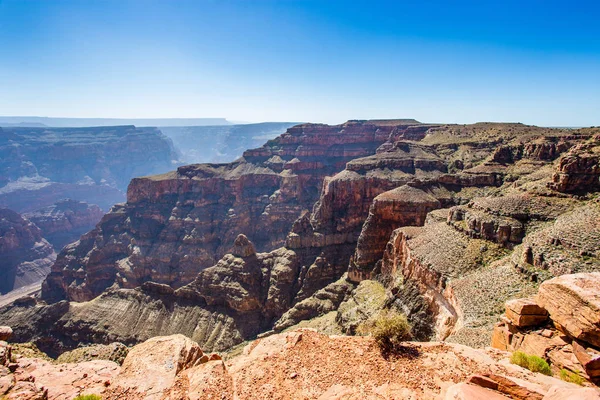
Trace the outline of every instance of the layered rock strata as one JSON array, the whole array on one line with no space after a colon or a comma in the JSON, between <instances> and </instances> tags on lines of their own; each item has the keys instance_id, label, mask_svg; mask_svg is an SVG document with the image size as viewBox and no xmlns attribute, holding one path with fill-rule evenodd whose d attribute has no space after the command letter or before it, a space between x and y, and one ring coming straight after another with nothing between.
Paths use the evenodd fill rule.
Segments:
<instances>
[{"instance_id":1,"label":"layered rock strata","mask_svg":"<svg viewBox=\"0 0 600 400\"><path fill-rule=\"evenodd\" d=\"M0 208L0 293L6 293L17 288L38 282L44 279L55 259L56 255L51 245L42 236L41 230L35 225L12 210Z\"/></svg>"},{"instance_id":2,"label":"layered rock strata","mask_svg":"<svg viewBox=\"0 0 600 400\"><path fill-rule=\"evenodd\" d=\"M311 319L339 323L341 331L352 332L360 291L353 286L369 277L380 280L386 293L383 308L395 308L407 314L420 340L434 337L481 346L486 343L505 299L530 296L537 283L559 271L522 263L528 240L558 224L558 233L591 271L600 264L593 250L578 253L561 218L579 221L598 207L592 194L574 197L547 187L560 155L591 138L594 132L538 128L518 124L428 125L391 121L352 121L338 126L302 125L289 129L287 133L231 164L186 166L168 174L134 180L130 186L128 203L116 207L104 217L96 229L63 251L44 287L43 298L52 305L26 300L2 311L2 320L14 325L17 340L32 340L56 352L79 343L121 341L130 344L161 334L184 333L208 349L224 349L272 329L281 330ZM589 234L588 244L596 241L594 224L577 228ZM566 247L546 240L559 253ZM338 282L346 271L353 282ZM51 340L39 334L44 328Z\"/></svg>"},{"instance_id":3,"label":"layered rock strata","mask_svg":"<svg viewBox=\"0 0 600 400\"><path fill-rule=\"evenodd\" d=\"M323 178L342 169L350 159L371 154L387 139L391 132L400 129L403 125L382 125L366 122L351 122L338 126L305 124L291 128L277 139L270 141L262 148L246 151L242 159L230 164L190 165L164 175L134 179L128 189L128 202L111 210L94 231L82 238L79 244L61 255L44 287L44 298L53 301L64 298L80 301L92 299L114 283L127 288L137 287L145 281L164 283L176 288L191 282L202 269L212 266L229 250L238 234L245 234L254 244L258 251L269 251L281 246L292 224L302 210L310 208L317 199ZM82 267L80 260L84 258L88 260Z\"/></svg>"},{"instance_id":4,"label":"layered rock strata","mask_svg":"<svg viewBox=\"0 0 600 400\"><path fill-rule=\"evenodd\" d=\"M66 199L60 201L50 206L32 212L24 214L27 219L35 224L41 231L44 238L53 245L54 249L58 252L66 245L78 240L80 236L93 229L100 220L104 214L98 205Z\"/></svg>"},{"instance_id":5,"label":"layered rock strata","mask_svg":"<svg viewBox=\"0 0 600 400\"><path fill-rule=\"evenodd\" d=\"M177 156L170 141L157 128L137 128L133 126L117 126L113 127L70 128L0 128L0 206L8 207L18 212L28 212L49 206L65 197L97 204L106 211L115 203L124 201L124 191L132 177L160 173L170 170L176 165Z\"/></svg>"}]
</instances>

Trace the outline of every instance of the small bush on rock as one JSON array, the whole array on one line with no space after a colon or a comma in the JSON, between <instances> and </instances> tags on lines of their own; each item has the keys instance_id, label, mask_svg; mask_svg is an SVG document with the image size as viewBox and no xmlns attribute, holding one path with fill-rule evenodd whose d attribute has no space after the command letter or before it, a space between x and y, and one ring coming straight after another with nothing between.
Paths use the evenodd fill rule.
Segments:
<instances>
[{"instance_id":1,"label":"small bush on rock","mask_svg":"<svg viewBox=\"0 0 600 400\"><path fill-rule=\"evenodd\" d=\"M585 379L578 374L574 372L569 371L564 368L560 370L560 378L565 381L568 382L583 386L585 382Z\"/></svg>"},{"instance_id":2,"label":"small bush on rock","mask_svg":"<svg viewBox=\"0 0 600 400\"><path fill-rule=\"evenodd\" d=\"M524 368L528 369L533 372L539 372L546 375L552 375L551 370L549 364L545 360L540 357L533 355L529 355L525 353L518 351L512 354L511 359L511 363L518 365Z\"/></svg>"},{"instance_id":3,"label":"small bush on rock","mask_svg":"<svg viewBox=\"0 0 600 400\"><path fill-rule=\"evenodd\" d=\"M384 354L389 354L402 352L407 348L402 343L412 338L411 327L405 315L392 310L387 310L380 313L374 318L360 325L356 332L363 335L370 335L374 337L377 344Z\"/></svg>"},{"instance_id":4,"label":"small bush on rock","mask_svg":"<svg viewBox=\"0 0 600 400\"><path fill-rule=\"evenodd\" d=\"M90 395L80 395L74 398L76 399L73 400L102 400L100 396L98 395L92 394L88 394Z\"/></svg>"}]
</instances>

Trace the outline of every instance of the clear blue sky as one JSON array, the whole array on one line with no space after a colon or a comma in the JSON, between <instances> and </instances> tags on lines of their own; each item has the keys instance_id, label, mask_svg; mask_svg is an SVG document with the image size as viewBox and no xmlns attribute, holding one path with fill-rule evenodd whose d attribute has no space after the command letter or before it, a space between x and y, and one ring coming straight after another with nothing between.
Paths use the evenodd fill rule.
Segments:
<instances>
[{"instance_id":1,"label":"clear blue sky","mask_svg":"<svg viewBox=\"0 0 600 400\"><path fill-rule=\"evenodd\" d=\"M237 1L47 0L32 1L0 0L0 115L31 115L65 117L216 117L247 121L286 120L336 123L349 119L408 117L430 122L516 121L551 126L600 125L600 1L483 1L280 1L242 0Z\"/></svg>"}]
</instances>

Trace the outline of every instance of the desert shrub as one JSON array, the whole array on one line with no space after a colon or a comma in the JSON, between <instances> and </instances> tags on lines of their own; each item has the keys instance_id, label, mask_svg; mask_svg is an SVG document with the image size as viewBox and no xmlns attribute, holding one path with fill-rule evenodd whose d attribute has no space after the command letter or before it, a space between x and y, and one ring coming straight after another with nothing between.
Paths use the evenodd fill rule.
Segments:
<instances>
[{"instance_id":1,"label":"desert shrub","mask_svg":"<svg viewBox=\"0 0 600 400\"><path fill-rule=\"evenodd\" d=\"M86 395L81 395L77 396L74 400L102 400L100 396L98 395L93 394L90 394Z\"/></svg>"},{"instance_id":2,"label":"desert shrub","mask_svg":"<svg viewBox=\"0 0 600 400\"><path fill-rule=\"evenodd\" d=\"M568 382L576 384L581 386L585 383L585 379L578 374L574 372L572 372L563 368L563 369L560 370L560 378L565 381Z\"/></svg>"},{"instance_id":3,"label":"desert shrub","mask_svg":"<svg viewBox=\"0 0 600 400\"><path fill-rule=\"evenodd\" d=\"M533 355L529 355L523 352L517 351L512 354L511 359L511 363L518 365L524 368L528 369L533 372L539 372L546 375L551 375L551 370L549 365L543 358Z\"/></svg>"},{"instance_id":4,"label":"desert shrub","mask_svg":"<svg viewBox=\"0 0 600 400\"><path fill-rule=\"evenodd\" d=\"M385 353L394 353L401 352L405 347L402 343L412 338L411 327L405 315L392 310L381 311L377 316L362 324L358 327L357 332L362 335L368 335L373 336L381 351Z\"/></svg>"}]
</instances>

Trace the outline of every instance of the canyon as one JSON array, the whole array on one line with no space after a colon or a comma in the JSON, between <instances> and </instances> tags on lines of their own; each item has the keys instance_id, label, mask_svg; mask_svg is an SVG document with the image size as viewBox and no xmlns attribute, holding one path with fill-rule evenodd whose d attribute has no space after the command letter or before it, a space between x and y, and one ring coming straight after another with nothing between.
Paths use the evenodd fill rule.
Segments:
<instances>
[{"instance_id":1,"label":"canyon","mask_svg":"<svg viewBox=\"0 0 600 400\"><path fill-rule=\"evenodd\" d=\"M200 163L221 163L234 161L241 156L245 150L260 146L268 140L273 139L282 134L289 128L298 124L289 122L263 122L265 123L219 125L199 126L160 126L161 132L171 139L174 145L181 153L181 159L185 164Z\"/></svg>"},{"instance_id":2,"label":"canyon","mask_svg":"<svg viewBox=\"0 0 600 400\"><path fill-rule=\"evenodd\" d=\"M177 156L171 142L155 128L137 128L133 126L118 126L114 127L68 128L0 128L0 205L20 213L31 212L51 205L65 198L96 204L106 212L113 204L124 201L124 192L131 179L136 176L166 172L176 166Z\"/></svg>"},{"instance_id":3,"label":"canyon","mask_svg":"<svg viewBox=\"0 0 600 400\"><path fill-rule=\"evenodd\" d=\"M31 342L53 357L82 345L120 342L130 347L158 336L184 334L207 352L231 351L245 342L266 337L283 338L289 330L308 328L335 335L356 335L360 326L376 319L381 311L392 310L407 315L415 340L443 342L450 353L459 346L483 348L491 344L507 300L532 297L545 283L566 274L591 273L600 270L600 128L560 129L501 123L479 123L470 125L426 124L411 120L357 120L338 125L304 124L291 127L280 136L226 164L191 164L162 174L131 179L126 203L114 205L95 227L60 252L42 286L41 297L24 297L0 309L0 323L12 327L15 342ZM314 336L314 342L331 340Z\"/></svg>"}]
</instances>

